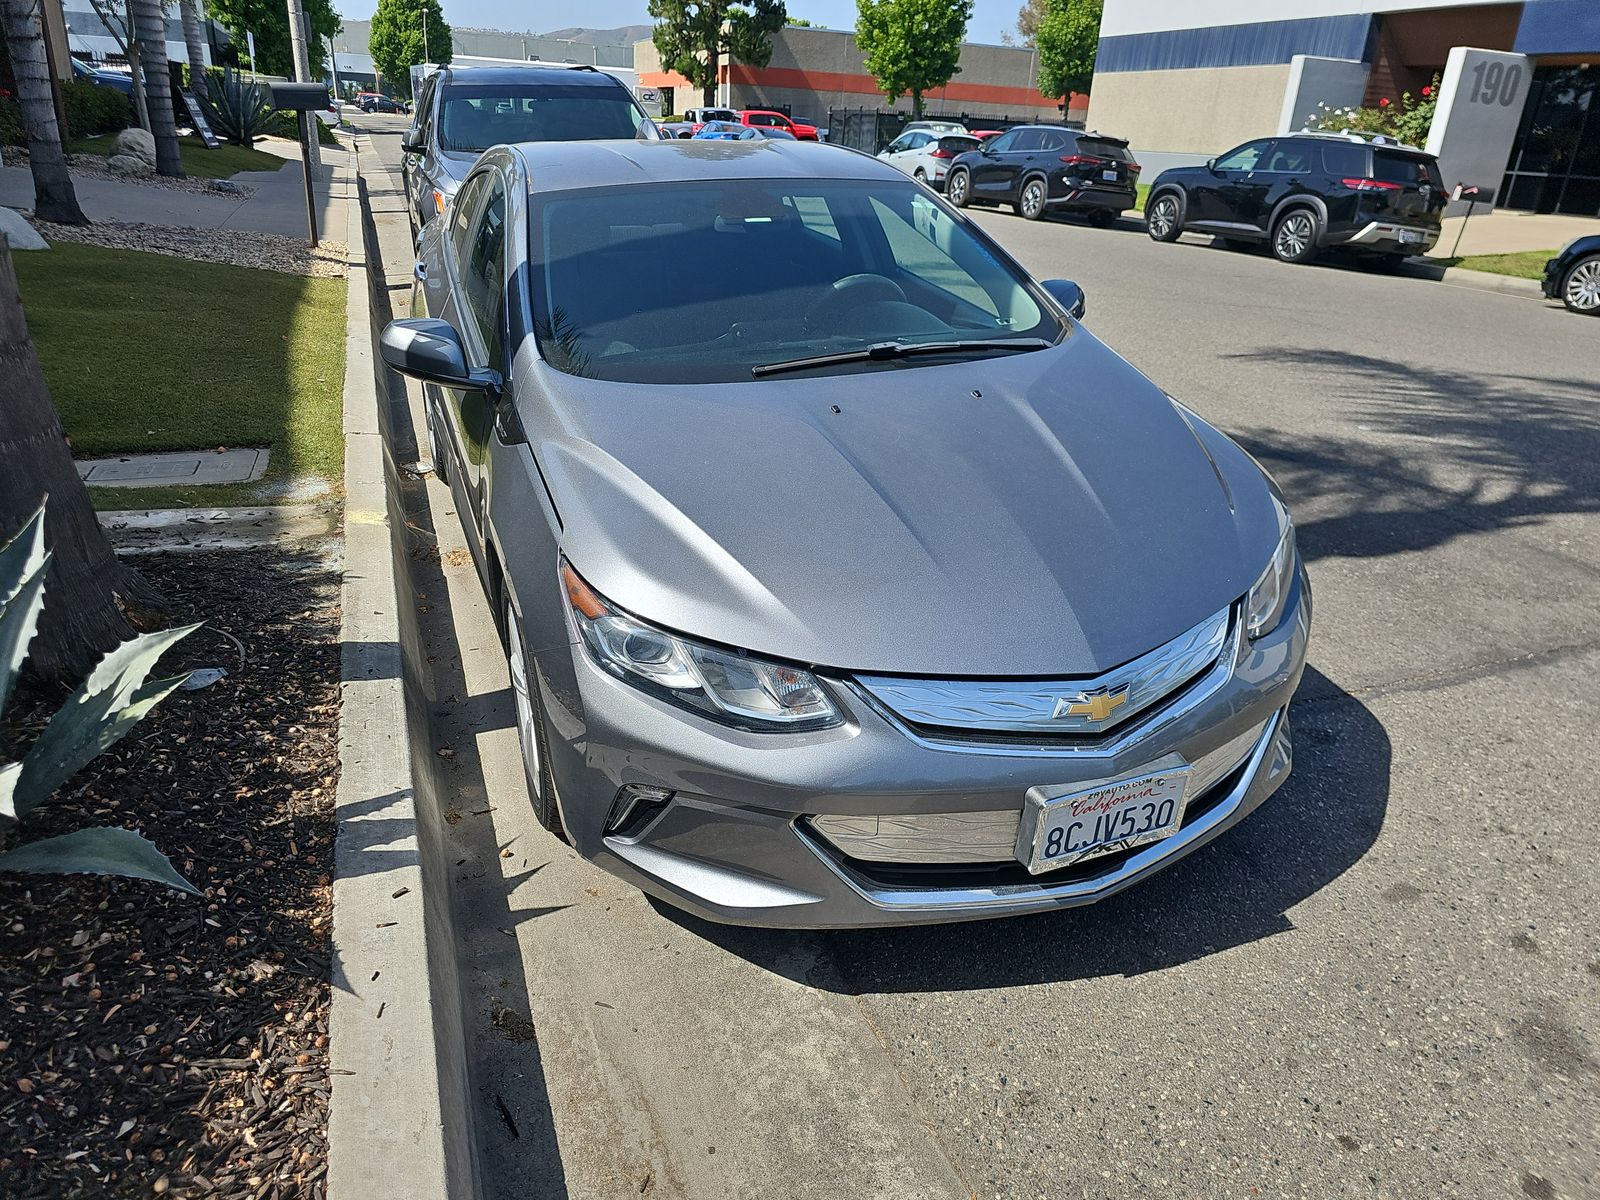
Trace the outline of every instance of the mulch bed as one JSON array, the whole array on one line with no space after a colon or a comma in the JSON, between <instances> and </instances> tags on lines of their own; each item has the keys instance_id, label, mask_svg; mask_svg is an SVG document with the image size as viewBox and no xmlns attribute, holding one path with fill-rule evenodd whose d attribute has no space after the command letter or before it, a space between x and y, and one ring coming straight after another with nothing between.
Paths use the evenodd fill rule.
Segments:
<instances>
[{"instance_id":1,"label":"mulch bed","mask_svg":"<svg viewBox=\"0 0 1600 1200\"><path fill-rule=\"evenodd\" d=\"M208 623L167 655L158 675L193 667L224 666L230 675L203 690L175 693L124 740L85 769L24 823L27 837L47 836L96 823L141 829L205 895L202 900L144 882L78 876L0 875L0 1195L8 1199L136 1196L323 1197L329 1086L327 1023L340 658L337 572L322 560L258 551L143 556L137 564L182 617ZM0 736L0 758L51 712L64 694L36 684L20 689Z\"/></svg>"}]
</instances>

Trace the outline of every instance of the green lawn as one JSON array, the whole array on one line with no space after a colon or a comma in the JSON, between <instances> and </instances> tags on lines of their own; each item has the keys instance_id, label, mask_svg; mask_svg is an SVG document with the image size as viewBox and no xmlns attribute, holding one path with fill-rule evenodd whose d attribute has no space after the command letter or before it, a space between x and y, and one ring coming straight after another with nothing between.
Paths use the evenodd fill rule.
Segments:
<instances>
[{"instance_id":1,"label":"green lawn","mask_svg":"<svg viewBox=\"0 0 1600 1200\"><path fill-rule=\"evenodd\" d=\"M1140 182L1136 186L1136 196L1135 209L1139 214L1143 214L1150 190L1152 184Z\"/></svg>"},{"instance_id":2,"label":"green lawn","mask_svg":"<svg viewBox=\"0 0 1600 1200\"><path fill-rule=\"evenodd\" d=\"M185 173L191 177L224 179L242 171L275 171L281 168L286 160L277 155L254 149L226 143L214 149L208 147L195 136L179 137L180 155ZM68 148L70 152L109 155L116 135L103 135L98 137L72 140Z\"/></svg>"},{"instance_id":3,"label":"green lawn","mask_svg":"<svg viewBox=\"0 0 1600 1200\"><path fill-rule=\"evenodd\" d=\"M346 288L342 282L61 242L47 252L14 256L24 308L51 393L77 456L90 457L125 452L268 446L273 450L267 476L259 483L152 489L94 489L97 507L110 508L271 503L274 485L312 475L337 488L342 476L342 406Z\"/></svg>"},{"instance_id":4,"label":"green lawn","mask_svg":"<svg viewBox=\"0 0 1600 1200\"><path fill-rule=\"evenodd\" d=\"M1552 249L1501 254L1434 259L1429 261L1448 267L1456 267L1535 280L1542 280L1546 262L1556 256L1557 250Z\"/></svg>"}]
</instances>

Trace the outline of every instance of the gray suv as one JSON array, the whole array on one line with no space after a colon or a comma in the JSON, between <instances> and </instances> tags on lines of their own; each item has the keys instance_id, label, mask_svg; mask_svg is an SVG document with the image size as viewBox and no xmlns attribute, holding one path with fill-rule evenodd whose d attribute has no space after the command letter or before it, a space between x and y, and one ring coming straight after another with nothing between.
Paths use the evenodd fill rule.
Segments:
<instances>
[{"instance_id":1,"label":"gray suv","mask_svg":"<svg viewBox=\"0 0 1600 1200\"><path fill-rule=\"evenodd\" d=\"M660 133L628 89L614 77L591 67L491 67L441 68L427 77L418 92L413 123L404 139L403 173L414 235L435 216L441 214L481 153L496 144L629 138L659 139Z\"/></svg>"}]
</instances>

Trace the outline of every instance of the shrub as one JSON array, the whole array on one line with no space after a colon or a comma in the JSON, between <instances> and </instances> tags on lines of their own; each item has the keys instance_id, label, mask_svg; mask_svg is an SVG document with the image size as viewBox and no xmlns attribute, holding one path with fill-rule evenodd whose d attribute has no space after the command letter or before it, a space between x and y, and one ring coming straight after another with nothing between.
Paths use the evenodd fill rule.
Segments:
<instances>
[{"instance_id":1,"label":"shrub","mask_svg":"<svg viewBox=\"0 0 1600 1200\"><path fill-rule=\"evenodd\" d=\"M256 137L268 131L268 127L275 114L268 89L257 81L246 78L235 70L226 68L210 72L208 94L197 99L214 133L223 140L243 146L250 146Z\"/></svg>"},{"instance_id":2,"label":"shrub","mask_svg":"<svg viewBox=\"0 0 1600 1200\"><path fill-rule=\"evenodd\" d=\"M69 132L72 137L86 137L119 132L133 124L133 111L129 98L113 87L97 85L86 80L72 80L62 86L62 95Z\"/></svg>"},{"instance_id":3,"label":"shrub","mask_svg":"<svg viewBox=\"0 0 1600 1200\"><path fill-rule=\"evenodd\" d=\"M129 732L157 704L188 678L188 673L153 681L146 678L163 652L198 626L190 626L136 636L109 652L48 723L19 762L0 762L0 846L14 842L18 824L82 767ZM197 891L153 844L131 829L95 827L15 845L0 854L0 871L60 874L79 873L118 875L149 880L191 892ZM40 508L17 536L0 548L0 716L3 712L42 611L50 556L44 545L44 508Z\"/></svg>"},{"instance_id":4,"label":"shrub","mask_svg":"<svg viewBox=\"0 0 1600 1200\"><path fill-rule=\"evenodd\" d=\"M299 142L299 133L297 114L289 111L279 111L263 132L276 136L287 138ZM313 120L319 144L338 147L338 141L330 127L313 113Z\"/></svg>"},{"instance_id":5,"label":"shrub","mask_svg":"<svg viewBox=\"0 0 1600 1200\"><path fill-rule=\"evenodd\" d=\"M1417 96L1405 91L1397 103L1384 96L1375 106L1331 108L1325 103L1319 103L1317 111L1308 115L1305 126L1309 129L1338 132L1346 129L1361 133L1382 134L1405 144L1421 147L1425 145L1435 113L1440 80L1436 74L1430 85L1423 87Z\"/></svg>"}]
</instances>

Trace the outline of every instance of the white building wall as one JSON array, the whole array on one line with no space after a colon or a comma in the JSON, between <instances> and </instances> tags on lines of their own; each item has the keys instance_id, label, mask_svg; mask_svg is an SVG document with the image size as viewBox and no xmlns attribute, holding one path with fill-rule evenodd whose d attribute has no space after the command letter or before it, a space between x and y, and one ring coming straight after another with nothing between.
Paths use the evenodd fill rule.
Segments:
<instances>
[{"instance_id":1,"label":"white building wall","mask_svg":"<svg viewBox=\"0 0 1600 1200\"><path fill-rule=\"evenodd\" d=\"M1397 12L1504 2L1504 0L1105 0L1100 34L1102 38L1160 31L1370 13Z\"/></svg>"}]
</instances>

